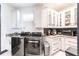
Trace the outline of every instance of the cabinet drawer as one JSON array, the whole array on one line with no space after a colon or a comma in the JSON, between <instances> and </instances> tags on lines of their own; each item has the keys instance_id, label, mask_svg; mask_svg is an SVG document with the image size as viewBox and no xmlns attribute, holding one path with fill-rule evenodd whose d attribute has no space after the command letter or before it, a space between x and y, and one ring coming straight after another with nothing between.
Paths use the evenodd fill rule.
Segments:
<instances>
[{"instance_id":1,"label":"cabinet drawer","mask_svg":"<svg viewBox=\"0 0 79 59\"><path fill-rule=\"evenodd\" d=\"M59 50L60 48L59 44L54 45L50 46L50 50L54 50L58 48Z\"/></svg>"},{"instance_id":2,"label":"cabinet drawer","mask_svg":"<svg viewBox=\"0 0 79 59\"><path fill-rule=\"evenodd\" d=\"M77 43L73 41L66 41L66 44L73 45L77 46Z\"/></svg>"},{"instance_id":3,"label":"cabinet drawer","mask_svg":"<svg viewBox=\"0 0 79 59\"><path fill-rule=\"evenodd\" d=\"M77 44L70 43L66 43L66 45L71 46L77 46Z\"/></svg>"},{"instance_id":4,"label":"cabinet drawer","mask_svg":"<svg viewBox=\"0 0 79 59\"><path fill-rule=\"evenodd\" d=\"M73 44L77 44L77 42L73 41L68 41L68 42Z\"/></svg>"},{"instance_id":5,"label":"cabinet drawer","mask_svg":"<svg viewBox=\"0 0 79 59\"><path fill-rule=\"evenodd\" d=\"M77 39L69 38L68 38L65 40L71 43L77 44Z\"/></svg>"},{"instance_id":6,"label":"cabinet drawer","mask_svg":"<svg viewBox=\"0 0 79 59\"><path fill-rule=\"evenodd\" d=\"M55 41L57 42L52 42L52 46L56 46L59 45L59 41Z\"/></svg>"},{"instance_id":7,"label":"cabinet drawer","mask_svg":"<svg viewBox=\"0 0 79 59\"><path fill-rule=\"evenodd\" d=\"M50 50L50 55L55 53L55 52L59 51L59 48L55 48Z\"/></svg>"},{"instance_id":8,"label":"cabinet drawer","mask_svg":"<svg viewBox=\"0 0 79 59\"><path fill-rule=\"evenodd\" d=\"M59 47L52 47L51 46L50 51L53 50L53 51L57 49L59 49Z\"/></svg>"}]
</instances>

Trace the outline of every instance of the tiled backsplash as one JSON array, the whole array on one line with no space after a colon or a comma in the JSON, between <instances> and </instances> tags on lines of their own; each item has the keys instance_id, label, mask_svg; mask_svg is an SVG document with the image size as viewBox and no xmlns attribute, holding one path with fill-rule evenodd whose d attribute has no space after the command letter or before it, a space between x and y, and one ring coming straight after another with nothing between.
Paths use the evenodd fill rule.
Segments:
<instances>
[{"instance_id":1,"label":"tiled backsplash","mask_svg":"<svg viewBox=\"0 0 79 59\"><path fill-rule=\"evenodd\" d=\"M57 29L48 28L44 28L44 35L48 35L46 36L53 35L57 35L57 34L61 35L62 33L62 35L73 36L77 36L77 28L72 28L68 29L70 28Z\"/></svg>"}]
</instances>

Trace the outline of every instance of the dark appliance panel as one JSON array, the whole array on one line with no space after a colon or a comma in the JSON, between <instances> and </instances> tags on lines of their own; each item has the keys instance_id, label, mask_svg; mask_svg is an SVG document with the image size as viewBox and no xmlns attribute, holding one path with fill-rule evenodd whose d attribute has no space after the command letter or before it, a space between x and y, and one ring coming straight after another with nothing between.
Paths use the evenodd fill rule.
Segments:
<instances>
[{"instance_id":1,"label":"dark appliance panel","mask_svg":"<svg viewBox=\"0 0 79 59\"><path fill-rule=\"evenodd\" d=\"M11 39L12 45L11 43L12 47L11 45L12 53L12 55L16 54L19 50L20 49L19 45L21 44L21 40L20 39L22 38L16 37L12 37Z\"/></svg>"},{"instance_id":2,"label":"dark appliance panel","mask_svg":"<svg viewBox=\"0 0 79 59\"><path fill-rule=\"evenodd\" d=\"M24 41L24 55L27 56L30 54L33 55L40 55L40 40L34 40L34 37L33 39L31 38L25 38Z\"/></svg>"},{"instance_id":3,"label":"dark appliance panel","mask_svg":"<svg viewBox=\"0 0 79 59\"><path fill-rule=\"evenodd\" d=\"M31 36L35 36L40 37L42 36L42 33L40 32L33 32L32 31Z\"/></svg>"},{"instance_id":4,"label":"dark appliance panel","mask_svg":"<svg viewBox=\"0 0 79 59\"><path fill-rule=\"evenodd\" d=\"M42 38L42 33L40 32L32 32L31 35L32 36L27 38L26 36L24 39L24 55L27 56L30 54L33 55L40 55L41 51L40 53L41 49L41 43L40 45Z\"/></svg>"},{"instance_id":5,"label":"dark appliance panel","mask_svg":"<svg viewBox=\"0 0 79 59\"><path fill-rule=\"evenodd\" d=\"M21 32L21 36L30 36L32 34L29 32Z\"/></svg>"}]
</instances>

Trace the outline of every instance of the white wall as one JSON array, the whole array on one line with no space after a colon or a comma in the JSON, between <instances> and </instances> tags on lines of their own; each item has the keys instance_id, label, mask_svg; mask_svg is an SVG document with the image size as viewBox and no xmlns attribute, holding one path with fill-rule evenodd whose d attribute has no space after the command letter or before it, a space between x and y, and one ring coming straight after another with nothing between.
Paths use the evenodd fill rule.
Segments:
<instances>
[{"instance_id":1,"label":"white wall","mask_svg":"<svg viewBox=\"0 0 79 59\"><path fill-rule=\"evenodd\" d=\"M11 32L10 28L16 25L14 25L14 24L16 20L16 13L15 9L10 6L6 4L1 4L1 50L7 49L11 49L8 47L10 46L9 41L6 36L6 34L12 33Z\"/></svg>"},{"instance_id":2,"label":"white wall","mask_svg":"<svg viewBox=\"0 0 79 59\"><path fill-rule=\"evenodd\" d=\"M21 19L21 23L20 23L22 28L22 32L23 31L29 32L27 31L34 32L32 31L42 32L42 29L39 29L35 28L34 23L34 18L30 18L30 20L27 15L26 18L27 18L26 21L23 21L23 17L22 17L24 14L28 15L26 14L30 15L28 14L33 14L34 17L34 7L32 6L29 7L28 5L28 7L20 8L19 9L21 13Z\"/></svg>"}]
</instances>

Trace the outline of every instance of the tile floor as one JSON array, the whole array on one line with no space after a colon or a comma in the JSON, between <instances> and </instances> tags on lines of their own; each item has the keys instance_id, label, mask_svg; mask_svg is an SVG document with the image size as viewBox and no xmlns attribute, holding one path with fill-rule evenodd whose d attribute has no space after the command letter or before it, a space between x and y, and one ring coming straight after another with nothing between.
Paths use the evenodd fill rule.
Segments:
<instances>
[{"instance_id":1,"label":"tile floor","mask_svg":"<svg viewBox=\"0 0 79 59\"><path fill-rule=\"evenodd\" d=\"M57 52L57 53L50 55L53 56L66 56L64 52L60 51ZM11 56L10 52L9 51L5 53L4 53L1 55L0 56ZM43 56L45 55L40 55Z\"/></svg>"},{"instance_id":2,"label":"tile floor","mask_svg":"<svg viewBox=\"0 0 79 59\"><path fill-rule=\"evenodd\" d=\"M52 56L66 56L65 53L66 52L58 51L57 53Z\"/></svg>"},{"instance_id":3,"label":"tile floor","mask_svg":"<svg viewBox=\"0 0 79 59\"><path fill-rule=\"evenodd\" d=\"M11 55L10 51L8 51L0 55L1 56L11 56Z\"/></svg>"}]
</instances>

